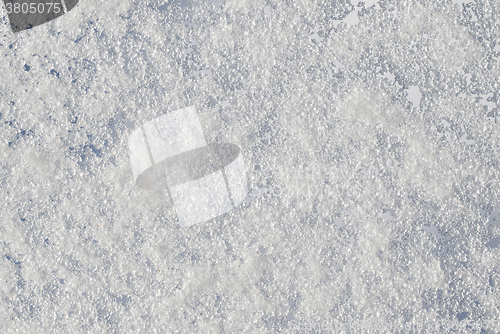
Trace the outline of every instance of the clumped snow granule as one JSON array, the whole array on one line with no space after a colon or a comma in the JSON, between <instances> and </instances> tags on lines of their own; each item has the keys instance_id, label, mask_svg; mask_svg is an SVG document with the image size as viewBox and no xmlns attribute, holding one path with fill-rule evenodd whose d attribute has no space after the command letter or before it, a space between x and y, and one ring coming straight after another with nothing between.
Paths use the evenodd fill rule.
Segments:
<instances>
[{"instance_id":1,"label":"clumped snow granule","mask_svg":"<svg viewBox=\"0 0 500 334\"><path fill-rule=\"evenodd\" d=\"M500 320L500 231L498 90L500 51L499 4L493 1L235 1L82 1L71 12L37 28L13 34L3 6L0 37L0 332L93 333L268 333L272 332L381 333L498 333ZM134 183L127 148L127 137L139 126L161 115L191 105L196 106L207 142L230 142L241 147L251 190L245 204L218 218L184 229L178 225L175 211L165 192L141 190Z\"/></svg>"}]
</instances>

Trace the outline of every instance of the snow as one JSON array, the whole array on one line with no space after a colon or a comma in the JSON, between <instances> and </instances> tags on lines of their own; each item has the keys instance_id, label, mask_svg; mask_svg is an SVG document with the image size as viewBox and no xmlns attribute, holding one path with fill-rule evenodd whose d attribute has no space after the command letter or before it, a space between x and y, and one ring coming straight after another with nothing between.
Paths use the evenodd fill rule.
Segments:
<instances>
[{"instance_id":1,"label":"snow","mask_svg":"<svg viewBox=\"0 0 500 334\"><path fill-rule=\"evenodd\" d=\"M121 1L81 0L75 8L54 20L29 30L12 33L4 5L0 10L0 228L0 332L129 333L285 333L321 331L331 333L388 332L499 333L500 273L500 231L498 79L497 47L499 4L489 1L347 1L343 2L291 1ZM206 143L227 143L239 146L241 160L231 177L246 173L249 191L242 204L212 219L183 227L164 189L145 190L135 184L134 154L147 158L143 151L129 154L129 138L151 120L194 105Z\"/></svg>"}]
</instances>

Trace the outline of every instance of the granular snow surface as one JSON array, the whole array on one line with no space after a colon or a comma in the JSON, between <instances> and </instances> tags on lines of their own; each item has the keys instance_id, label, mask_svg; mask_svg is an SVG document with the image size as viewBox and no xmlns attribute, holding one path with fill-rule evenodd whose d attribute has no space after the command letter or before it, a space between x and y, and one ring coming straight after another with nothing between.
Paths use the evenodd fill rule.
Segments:
<instances>
[{"instance_id":1,"label":"granular snow surface","mask_svg":"<svg viewBox=\"0 0 500 334\"><path fill-rule=\"evenodd\" d=\"M152 0L148 1L81 0L76 8L51 22L15 34L11 30L5 6L0 7L0 333L500 333L500 106L500 2L487 0L327 1L305 0ZM166 190L143 190L134 183L128 147L129 136L151 119L194 105L207 142L237 144L245 165L249 191L242 205L212 220L182 228Z\"/></svg>"}]
</instances>

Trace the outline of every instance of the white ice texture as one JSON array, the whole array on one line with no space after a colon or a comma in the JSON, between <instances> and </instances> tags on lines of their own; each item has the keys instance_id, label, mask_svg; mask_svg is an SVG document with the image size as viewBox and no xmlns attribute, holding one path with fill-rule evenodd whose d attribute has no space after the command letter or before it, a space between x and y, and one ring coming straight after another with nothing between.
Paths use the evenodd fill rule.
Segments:
<instances>
[{"instance_id":1,"label":"white ice texture","mask_svg":"<svg viewBox=\"0 0 500 334\"><path fill-rule=\"evenodd\" d=\"M500 5L498 1L419 0L397 1L228 0L153 1L81 0L76 9L48 23L13 35L3 5L0 10L0 333L498 333L500 329L500 153L499 149ZM148 121L188 106L196 106L207 143L232 143L241 148L251 190L241 206L214 219L188 227L179 226L174 208L162 191L143 190L135 185L128 149L128 136Z\"/></svg>"}]
</instances>

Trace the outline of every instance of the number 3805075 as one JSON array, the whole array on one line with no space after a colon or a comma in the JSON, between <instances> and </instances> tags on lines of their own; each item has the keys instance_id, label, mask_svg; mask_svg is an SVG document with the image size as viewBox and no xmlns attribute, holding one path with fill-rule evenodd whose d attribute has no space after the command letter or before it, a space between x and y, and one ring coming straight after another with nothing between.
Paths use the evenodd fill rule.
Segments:
<instances>
[{"instance_id":1,"label":"number 3805075","mask_svg":"<svg viewBox=\"0 0 500 334\"><path fill-rule=\"evenodd\" d=\"M13 4L11 3L6 3L6 9L8 14L14 13L19 14L21 13L26 14L31 13L29 14L42 13L50 13L52 9L57 15L61 10L61 4L57 2L55 3L50 2L48 3L37 3L39 4L31 3L29 4L25 2L21 4L17 2Z\"/></svg>"}]
</instances>

